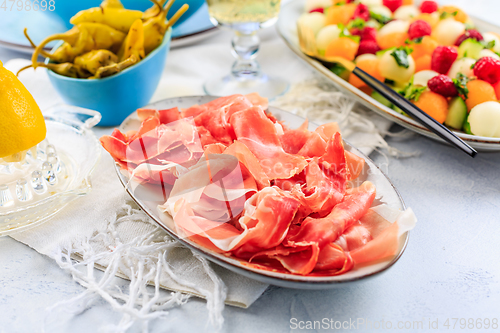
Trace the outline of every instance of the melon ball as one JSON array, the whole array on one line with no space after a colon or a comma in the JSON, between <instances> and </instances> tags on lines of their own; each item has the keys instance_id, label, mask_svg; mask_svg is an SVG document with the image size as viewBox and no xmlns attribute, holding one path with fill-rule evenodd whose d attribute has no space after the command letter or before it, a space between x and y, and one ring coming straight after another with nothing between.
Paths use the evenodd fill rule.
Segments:
<instances>
[{"instance_id":1,"label":"melon ball","mask_svg":"<svg viewBox=\"0 0 500 333\"><path fill-rule=\"evenodd\" d=\"M378 58L376 55L372 54L364 54L355 58L354 62L357 63L361 61L368 60L374 60Z\"/></svg>"},{"instance_id":2,"label":"melon ball","mask_svg":"<svg viewBox=\"0 0 500 333\"><path fill-rule=\"evenodd\" d=\"M358 2L363 4L369 7L376 6L384 5L383 4L383 0L359 0Z\"/></svg>"},{"instance_id":3,"label":"melon ball","mask_svg":"<svg viewBox=\"0 0 500 333\"><path fill-rule=\"evenodd\" d=\"M382 24L375 20L373 19L371 19L366 22L366 26L371 27L372 27L378 30L379 29L382 27Z\"/></svg>"},{"instance_id":4,"label":"melon ball","mask_svg":"<svg viewBox=\"0 0 500 333\"><path fill-rule=\"evenodd\" d=\"M471 132L475 135L489 137L500 137L500 103L493 101L489 101L476 105L470 112L468 119L471 128Z\"/></svg>"},{"instance_id":5,"label":"melon ball","mask_svg":"<svg viewBox=\"0 0 500 333\"><path fill-rule=\"evenodd\" d=\"M455 20L452 18L447 18L449 19L442 20L435 28L432 34L438 43L442 45L454 45L458 38L460 36L464 33L466 29L464 24Z\"/></svg>"},{"instance_id":6,"label":"melon ball","mask_svg":"<svg viewBox=\"0 0 500 333\"><path fill-rule=\"evenodd\" d=\"M379 36L383 36L392 33L405 33L408 31L410 23L408 21L398 20L394 20L388 23L379 30L378 33Z\"/></svg>"},{"instance_id":7,"label":"melon ball","mask_svg":"<svg viewBox=\"0 0 500 333\"><path fill-rule=\"evenodd\" d=\"M383 5L378 5L376 6L372 6L370 9L371 12L387 17L392 18L393 16L393 14L391 10L387 7Z\"/></svg>"},{"instance_id":8,"label":"melon ball","mask_svg":"<svg viewBox=\"0 0 500 333\"><path fill-rule=\"evenodd\" d=\"M495 45L493 48L494 51L500 53L500 38L496 35L492 33L484 33L483 35L482 33L485 42L487 42L487 43L494 40L495 41Z\"/></svg>"},{"instance_id":9,"label":"melon ball","mask_svg":"<svg viewBox=\"0 0 500 333\"><path fill-rule=\"evenodd\" d=\"M455 61L452 65L448 73L448 76L453 79L457 77L458 73L462 73L464 75L468 77L472 77L473 75L473 69L471 69L471 66L477 61L474 59L465 57Z\"/></svg>"},{"instance_id":10,"label":"melon ball","mask_svg":"<svg viewBox=\"0 0 500 333\"><path fill-rule=\"evenodd\" d=\"M479 58L486 57L491 57L495 59L500 60L500 56L494 52L488 49L484 49L480 51L480 55Z\"/></svg>"},{"instance_id":11,"label":"melon ball","mask_svg":"<svg viewBox=\"0 0 500 333\"><path fill-rule=\"evenodd\" d=\"M439 73L431 70L423 70L416 73L415 72L414 78L414 82L413 80L414 85L425 86L427 86L429 80L433 78L434 77L439 75Z\"/></svg>"},{"instance_id":12,"label":"melon ball","mask_svg":"<svg viewBox=\"0 0 500 333\"><path fill-rule=\"evenodd\" d=\"M394 17L395 19L408 21L417 16L420 14L420 10L415 6L411 5L406 5L398 8L394 13Z\"/></svg>"},{"instance_id":13,"label":"melon ball","mask_svg":"<svg viewBox=\"0 0 500 333\"><path fill-rule=\"evenodd\" d=\"M331 42L339 37L342 30L336 25L328 25L324 27L318 32L318 33L316 37L316 43L318 50L318 51L323 52L325 51L327 47Z\"/></svg>"},{"instance_id":14,"label":"melon ball","mask_svg":"<svg viewBox=\"0 0 500 333\"><path fill-rule=\"evenodd\" d=\"M415 63L413 58L408 54L408 61L409 65L408 68L403 67L398 64L395 58L392 54L394 50L389 50L383 54L383 55L380 59L379 65L379 69L382 76L390 80L398 82L404 82L408 81L412 77L415 72Z\"/></svg>"},{"instance_id":15,"label":"melon ball","mask_svg":"<svg viewBox=\"0 0 500 333\"><path fill-rule=\"evenodd\" d=\"M312 13L305 13L300 16L298 20L299 24L308 27L313 31L314 35L318 33L320 29L324 27L326 23L326 19L324 14L318 12L314 12Z\"/></svg>"},{"instance_id":16,"label":"melon ball","mask_svg":"<svg viewBox=\"0 0 500 333\"><path fill-rule=\"evenodd\" d=\"M321 8L326 8L331 6L332 5L332 1L330 0L307 0L305 4L305 11L308 12L309 12L314 9Z\"/></svg>"}]
</instances>

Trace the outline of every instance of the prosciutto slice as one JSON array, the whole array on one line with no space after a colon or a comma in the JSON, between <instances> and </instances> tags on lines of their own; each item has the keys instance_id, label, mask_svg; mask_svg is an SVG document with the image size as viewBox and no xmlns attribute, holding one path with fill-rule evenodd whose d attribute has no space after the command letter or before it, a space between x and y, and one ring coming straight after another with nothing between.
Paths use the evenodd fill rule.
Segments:
<instances>
[{"instance_id":1,"label":"prosciutto slice","mask_svg":"<svg viewBox=\"0 0 500 333\"><path fill-rule=\"evenodd\" d=\"M306 167L307 163L303 157L287 153L283 149L280 142L276 128L272 122L267 117L261 107L256 106L237 113L233 114L230 120L238 140L247 146L252 153L258 158L267 176L271 179L289 178L300 172Z\"/></svg>"}]
</instances>

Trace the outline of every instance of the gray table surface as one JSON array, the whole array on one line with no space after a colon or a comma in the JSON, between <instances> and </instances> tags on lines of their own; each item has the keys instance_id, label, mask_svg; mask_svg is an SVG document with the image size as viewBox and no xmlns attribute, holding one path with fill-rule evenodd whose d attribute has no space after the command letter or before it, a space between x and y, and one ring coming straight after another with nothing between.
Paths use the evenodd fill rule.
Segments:
<instances>
[{"instance_id":1,"label":"gray table surface","mask_svg":"<svg viewBox=\"0 0 500 333\"><path fill-rule=\"evenodd\" d=\"M386 158L376 152L370 156L384 168L401 193L407 205L413 209L419 220L417 227L412 232L407 250L398 263L384 274L367 281L327 291L301 291L272 287L248 309L225 307L223 332L294 332L323 331L330 320L355 323L363 321L368 324L348 327L353 331L385 331L380 327L402 328L395 331L427 331L439 325L437 331L459 331L461 318L475 321L466 331L500 331L499 323L496 330L477 329L477 323L487 319L500 321L500 153L481 153L475 160L450 147L416 135L405 141L387 140L391 145L405 151L421 151L421 157L406 159ZM117 323L122 315L115 312L102 300L80 315L62 314L55 318L47 315L46 308L58 301L67 299L82 292L84 288L77 284L50 259L7 237L2 237L0 243L0 332L39 332L45 319L45 329L49 332L94 332L107 323ZM181 307L172 309L167 318L151 322L149 327L151 332L194 332L211 331L204 301L193 299ZM496 23L500 5L497 0L453 1L475 15ZM322 321L324 329L310 330L297 328L299 321ZM4 62L25 55L0 48L0 59ZM130 331L140 331L142 326L136 325Z\"/></svg>"}]
</instances>

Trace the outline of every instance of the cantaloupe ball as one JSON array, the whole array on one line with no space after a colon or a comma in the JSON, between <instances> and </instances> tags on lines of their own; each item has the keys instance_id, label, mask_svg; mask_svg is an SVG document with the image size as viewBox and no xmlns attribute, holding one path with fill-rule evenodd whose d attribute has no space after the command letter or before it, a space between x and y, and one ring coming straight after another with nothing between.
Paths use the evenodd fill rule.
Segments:
<instances>
[{"instance_id":1,"label":"cantaloupe ball","mask_svg":"<svg viewBox=\"0 0 500 333\"><path fill-rule=\"evenodd\" d=\"M464 24L455 20L452 18L447 18L449 19L442 20L435 28L432 33L433 38L441 45L454 45L458 38L460 36L464 33L466 29Z\"/></svg>"},{"instance_id":2,"label":"cantaloupe ball","mask_svg":"<svg viewBox=\"0 0 500 333\"><path fill-rule=\"evenodd\" d=\"M355 58L354 62L356 63L361 62L368 60L373 60L379 58L376 55L372 54L364 54Z\"/></svg>"},{"instance_id":3,"label":"cantaloupe ball","mask_svg":"<svg viewBox=\"0 0 500 333\"><path fill-rule=\"evenodd\" d=\"M314 9L321 8L326 8L331 6L332 5L332 1L330 0L307 0L305 4L305 11L308 12L309 12Z\"/></svg>"},{"instance_id":4,"label":"cantaloupe ball","mask_svg":"<svg viewBox=\"0 0 500 333\"><path fill-rule=\"evenodd\" d=\"M390 80L398 82L405 82L411 79L411 78L415 72L415 63L413 58L408 54L408 61L409 65L408 68L399 65L396 60L392 54L393 50L388 50L390 51L385 52L381 58L380 57L379 69L382 76Z\"/></svg>"},{"instance_id":5,"label":"cantaloupe ball","mask_svg":"<svg viewBox=\"0 0 500 333\"><path fill-rule=\"evenodd\" d=\"M473 75L473 69L471 69L471 66L477 61L474 59L465 57L455 61L452 65L448 73L448 76L453 79L457 77L458 73L462 73L464 75L468 77L472 77Z\"/></svg>"},{"instance_id":6,"label":"cantaloupe ball","mask_svg":"<svg viewBox=\"0 0 500 333\"><path fill-rule=\"evenodd\" d=\"M305 13L300 16L298 20L300 24L304 24L302 25L309 27L313 32L315 36L318 33L320 29L324 27L326 23L326 19L324 14L318 12L314 12L312 13Z\"/></svg>"},{"instance_id":7,"label":"cantaloupe ball","mask_svg":"<svg viewBox=\"0 0 500 333\"><path fill-rule=\"evenodd\" d=\"M493 50L500 53L500 38L494 34L487 32L489 33L484 33L482 34L485 42L489 43L489 42L494 40L495 42L495 46L494 44Z\"/></svg>"},{"instance_id":8,"label":"cantaloupe ball","mask_svg":"<svg viewBox=\"0 0 500 333\"><path fill-rule=\"evenodd\" d=\"M420 14L420 10L415 6L411 5L405 5L407 6L402 6L397 9L394 13L394 17L395 19L408 21L417 16Z\"/></svg>"},{"instance_id":9,"label":"cantaloupe ball","mask_svg":"<svg viewBox=\"0 0 500 333\"><path fill-rule=\"evenodd\" d=\"M487 57L491 57L495 59L500 60L500 56L494 52L488 49L484 49L480 51L480 57L478 58Z\"/></svg>"},{"instance_id":10,"label":"cantaloupe ball","mask_svg":"<svg viewBox=\"0 0 500 333\"><path fill-rule=\"evenodd\" d=\"M378 6L374 6L370 7L370 11L376 14L391 18L393 17L393 14L391 10L387 7L383 5L376 5Z\"/></svg>"},{"instance_id":11,"label":"cantaloupe ball","mask_svg":"<svg viewBox=\"0 0 500 333\"><path fill-rule=\"evenodd\" d=\"M341 30L337 25L328 25L324 27L318 32L318 33L316 37L316 44L319 52L322 53L324 52L329 44L340 36Z\"/></svg>"},{"instance_id":12,"label":"cantaloupe ball","mask_svg":"<svg viewBox=\"0 0 500 333\"><path fill-rule=\"evenodd\" d=\"M422 71L415 73L413 80L414 85L425 86L427 86L429 80L433 78L434 77L439 75L439 73L431 70L422 70Z\"/></svg>"},{"instance_id":13,"label":"cantaloupe ball","mask_svg":"<svg viewBox=\"0 0 500 333\"><path fill-rule=\"evenodd\" d=\"M359 0L358 2L370 7L374 6L378 6L383 5L383 0Z\"/></svg>"},{"instance_id":14,"label":"cantaloupe ball","mask_svg":"<svg viewBox=\"0 0 500 333\"><path fill-rule=\"evenodd\" d=\"M500 103L493 101L489 101L491 102L486 102L476 105L470 112L468 119L469 123L471 127L471 132L475 135L489 137L500 137Z\"/></svg>"},{"instance_id":15,"label":"cantaloupe ball","mask_svg":"<svg viewBox=\"0 0 500 333\"><path fill-rule=\"evenodd\" d=\"M382 27L378 32L378 36L383 36L392 33L405 33L408 31L410 23L408 21L398 20L393 20Z\"/></svg>"}]
</instances>

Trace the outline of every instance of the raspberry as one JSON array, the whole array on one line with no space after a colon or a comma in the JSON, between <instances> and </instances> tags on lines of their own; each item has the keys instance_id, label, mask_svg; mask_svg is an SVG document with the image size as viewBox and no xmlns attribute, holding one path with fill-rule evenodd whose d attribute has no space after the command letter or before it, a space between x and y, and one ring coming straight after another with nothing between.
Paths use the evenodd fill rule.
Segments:
<instances>
[{"instance_id":1,"label":"raspberry","mask_svg":"<svg viewBox=\"0 0 500 333\"><path fill-rule=\"evenodd\" d=\"M376 41L376 37L377 31L375 28L371 27L365 27L365 28L361 30L357 28L353 28L350 32L351 32L351 35L355 35L360 36L360 40L363 41L367 40Z\"/></svg>"},{"instance_id":2,"label":"raspberry","mask_svg":"<svg viewBox=\"0 0 500 333\"><path fill-rule=\"evenodd\" d=\"M474 29L470 29L460 36L458 38L455 44L456 46L460 46L461 43L467 39L472 38L478 41L484 40L483 39L483 35L482 37L481 33Z\"/></svg>"},{"instance_id":3,"label":"raspberry","mask_svg":"<svg viewBox=\"0 0 500 333\"><path fill-rule=\"evenodd\" d=\"M438 8L438 4L434 1L430 0L426 0L421 3L420 10L423 13L431 13L436 12Z\"/></svg>"},{"instance_id":4,"label":"raspberry","mask_svg":"<svg viewBox=\"0 0 500 333\"><path fill-rule=\"evenodd\" d=\"M402 7L403 0L383 0L383 5L387 7L393 12L395 12L401 5Z\"/></svg>"},{"instance_id":5,"label":"raspberry","mask_svg":"<svg viewBox=\"0 0 500 333\"><path fill-rule=\"evenodd\" d=\"M431 69L441 74L446 74L449 70L453 63L457 59L458 55L457 51L454 47L448 46L437 46L432 55L431 64Z\"/></svg>"},{"instance_id":6,"label":"raspberry","mask_svg":"<svg viewBox=\"0 0 500 333\"><path fill-rule=\"evenodd\" d=\"M316 12L323 13L324 13L324 8L320 7L317 8L310 10L309 14L310 13Z\"/></svg>"},{"instance_id":7,"label":"raspberry","mask_svg":"<svg viewBox=\"0 0 500 333\"><path fill-rule=\"evenodd\" d=\"M376 41L372 40L366 40L360 42L357 54L357 56L364 54L376 54L376 53L381 50Z\"/></svg>"},{"instance_id":8,"label":"raspberry","mask_svg":"<svg viewBox=\"0 0 500 333\"><path fill-rule=\"evenodd\" d=\"M368 6L367 6L363 4L358 4L353 15L352 19L360 18L364 20L364 21L368 21L370 18L370 14Z\"/></svg>"},{"instance_id":9,"label":"raspberry","mask_svg":"<svg viewBox=\"0 0 500 333\"><path fill-rule=\"evenodd\" d=\"M408 33L411 40L421 37L431 35L432 28L431 28L430 24L423 20L416 20L416 21L412 23L409 27Z\"/></svg>"},{"instance_id":10,"label":"raspberry","mask_svg":"<svg viewBox=\"0 0 500 333\"><path fill-rule=\"evenodd\" d=\"M474 66L474 74L477 78L488 82L492 84L497 83L500 79L500 61L491 57L483 57L476 62Z\"/></svg>"},{"instance_id":11,"label":"raspberry","mask_svg":"<svg viewBox=\"0 0 500 333\"><path fill-rule=\"evenodd\" d=\"M458 92L451 78L446 75L441 74L434 77L428 81L428 87L431 91L441 95L445 97L454 97L458 95Z\"/></svg>"}]
</instances>

